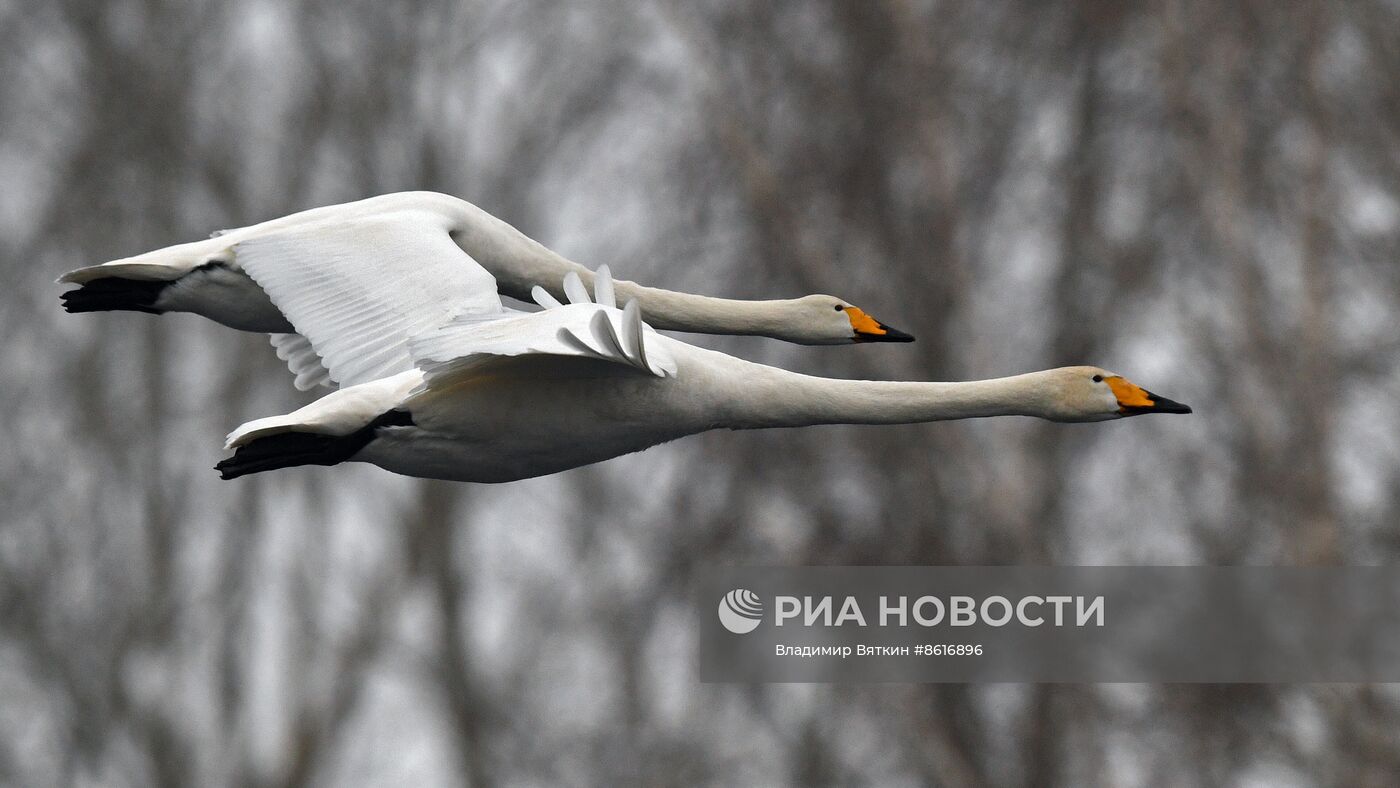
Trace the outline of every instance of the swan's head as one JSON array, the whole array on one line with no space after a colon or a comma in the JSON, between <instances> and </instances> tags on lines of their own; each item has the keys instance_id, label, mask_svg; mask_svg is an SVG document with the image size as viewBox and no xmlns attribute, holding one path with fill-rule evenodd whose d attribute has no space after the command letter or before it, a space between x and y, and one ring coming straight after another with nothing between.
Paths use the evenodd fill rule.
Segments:
<instances>
[{"instance_id":1,"label":"swan's head","mask_svg":"<svg viewBox=\"0 0 1400 788\"><path fill-rule=\"evenodd\" d=\"M788 302L790 309L785 316L784 332L788 338L801 343L829 345L874 342L913 342L914 337L884 324L846 300L830 295L811 295Z\"/></svg>"},{"instance_id":2,"label":"swan's head","mask_svg":"<svg viewBox=\"0 0 1400 788\"><path fill-rule=\"evenodd\" d=\"M1193 410L1188 406L1155 394L1138 386L1120 375L1095 367L1081 366L1063 368L1047 371L1040 382L1046 406L1045 417L1056 421L1073 422L1101 421L1151 413L1166 413L1189 414Z\"/></svg>"}]
</instances>

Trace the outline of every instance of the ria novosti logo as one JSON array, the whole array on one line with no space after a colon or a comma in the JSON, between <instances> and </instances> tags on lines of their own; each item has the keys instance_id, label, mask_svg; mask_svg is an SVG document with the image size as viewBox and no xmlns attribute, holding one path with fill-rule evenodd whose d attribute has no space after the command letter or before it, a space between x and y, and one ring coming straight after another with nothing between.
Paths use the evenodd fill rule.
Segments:
<instances>
[{"instance_id":1,"label":"ria novosti logo","mask_svg":"<svg viewBox=\"0 0 1400 788\"><path fill-rule=\"evenodd\" d=\"M754 630L762 620L763 604L758 595L746 589L735 589L722 597L718 607L719 620L726 629L735 634L745 634Z\"/></svg>"}]
</instances>

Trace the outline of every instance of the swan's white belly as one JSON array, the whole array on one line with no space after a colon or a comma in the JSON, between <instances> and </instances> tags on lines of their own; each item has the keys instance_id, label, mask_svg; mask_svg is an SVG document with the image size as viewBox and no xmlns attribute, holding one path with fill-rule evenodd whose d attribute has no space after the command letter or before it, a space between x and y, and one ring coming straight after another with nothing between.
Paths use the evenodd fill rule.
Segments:
<instances>
[{"instance_id":1,"label":"swan's white belly","mask_svg":"<svg viewBox=\"0 0 1400 788\"><path fill-rule=\"evenodd\" d=\"M416 426L385 429L354 458L406 475L462 481L505 482L548 474L622 455L714 427L714 411L702 377L658 378L630 374L592 378L536 379L477 379L440 393L421 395L407 404Z\"/></svg>"}]
</instances>

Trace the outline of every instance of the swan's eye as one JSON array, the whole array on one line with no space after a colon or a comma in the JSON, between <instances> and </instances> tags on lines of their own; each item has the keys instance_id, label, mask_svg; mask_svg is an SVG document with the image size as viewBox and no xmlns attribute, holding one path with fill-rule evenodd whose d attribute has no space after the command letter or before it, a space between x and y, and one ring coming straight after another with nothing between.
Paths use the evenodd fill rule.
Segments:
<instances>
[{"instance_id":1,"label":"swan's eye","mask_svg":"<svg viewBox=\"0 0 1400 788\"><path fill-rule=\"evenodd\" d=\"M1104 380L1103 375L1097 374L1093 376L1092 380L1097 383L1097 382L1101 382Z\"/></svg>"},{"instance_id":2,"label":"swan's eye","mask_svg":"<svg viewBox=\"0 0 1400 788\"><path fill-rule=\"evenodd\" d=\"M838 312L843 310L844 308L841 304L836 304L834 308Z\"/></svg>"}]
</instances>

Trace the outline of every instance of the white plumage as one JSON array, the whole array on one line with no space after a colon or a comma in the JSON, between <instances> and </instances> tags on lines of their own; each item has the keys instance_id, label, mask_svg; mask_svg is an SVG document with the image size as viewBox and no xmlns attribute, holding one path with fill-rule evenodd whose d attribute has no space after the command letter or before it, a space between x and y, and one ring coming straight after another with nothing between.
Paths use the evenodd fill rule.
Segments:
<instances>
[{"instance_id":1,"label":"white plumage","mask_svg":"<svg viewBox=\"0 0 1400 788\"><path fill-rule=\"evenodd\" d=\"M654 331L643 324L635 300L622 310L589 302L572 303L532 314L518 313L490 321L459 320L411 339L408 346L414 361L431 376L450 370L459 370L490 358L530 355L580 358L626 366L657 377L666 377L676 374L676 363L666 348L658 342Z\"/></svg>"},{"instance_id":2,"label":"white plumage","mask_svg":"<svg viewBox=\"0 0 1400 788\"><path fill-rule=\"evenodd\" d=\"M801 375L708 351L659 334L642 319L648 302L655 304L672 327L731 330L819 342L902 337L854 307L827 295L787 302L735 302L659 291L613 280L606 266L595 273L560 258L472 205L440 195L412 193L315 210L73 273L63 279L84 286L65 295L71 311L185 309L240 327L267 330L300 389L337 382L341 388L292 413L247 422L227 436L235 455L218 464L226 478L296 465L365 461L408 475L481 482L509 481L577 467L702 431L847 423L886 424L1023 414L1060 421L1099 421L1150 412L1190 412L1097 367L1072 367L986 381L931 383L832 380ZM545 309L530 314L504 307L497 291L534 299Z\"/></svg>"},{"instance_id":3,"label":"white plumage","mask_svg":"<svg viewBox=\"0 0 1400 788\"><path fill-rule=\"evenodd\" d=\"M406 475L484 482L509 481L569 469L714 428L746 429L832 423L886 424L1017 414L1063 421L1098 421L1146 412L1190 412L1096 367L1073 367L993 380L962 383L909 383L835 380L806 376L752 363L661 336L644 324L635 300L622 309L590 301L580 285L568 285L570 304L541 299L550 306L538 313L504 313L490 320L468 314L411 338L406 346L416 368L389 377L345 388L289 415L251 422L230 434L227 446L237 452L218 466L227 478L295 464L363 460Z\"/></svg>"},{"instance_id":4,"label":"white plumage","mask_svg":"<svg viewBox=\"0 0 1400 788\"><path fill-rule=\"evenodd\" d=\"M292 366L299 389L330 382L349 385L406 370L410 365L405 349L406 338L461 315L488 317L502 313L500 294L552 306L563 298L572 303L588 302L590 285L604 306L634 299L661 328L709 333L755 334L813 344L838 344L862 341L908 341L909 337L883 325L831 295L768 301L737 301L643 287L630 282L613 282L604 265L597 274L556 254L468 202L436 193L408 192L309 210L256 225L218 232L208 238L69 272L58 281L81 286L62 295L69 311L194 312L236 329L280 334L302 333L316 350L325 373L314 370L301 344L285 337L273 337L280 356Z\"/></svg>"},{"instance_id":5,"label":"white plumage","mask_svg":"<svg viewBox=\"0 0 1400 788\"><path fill-rule=\"evenodd\" d=\"M494 279L451 241L438 215L419 210L407 210L349 222L331 221L250 239L236 245L236 261L259 284L278 308L316 350L331 380L343 386L374 380L413 368L406 345L409 338L459 315L498 316L504 313Z\"/></svg>"}]
</instances>

